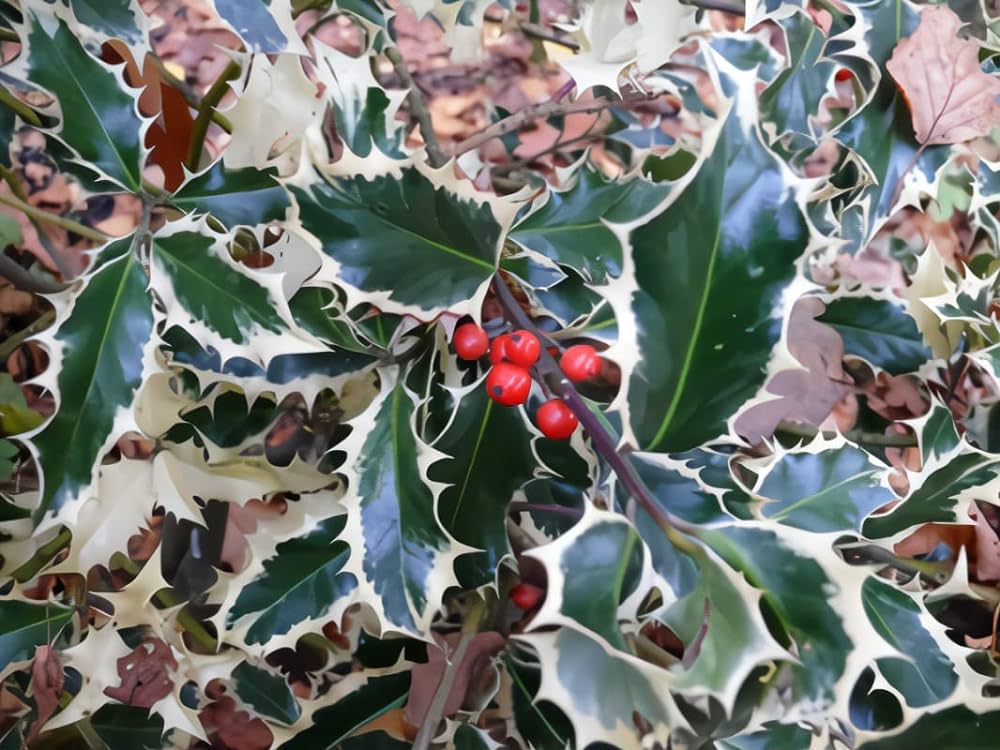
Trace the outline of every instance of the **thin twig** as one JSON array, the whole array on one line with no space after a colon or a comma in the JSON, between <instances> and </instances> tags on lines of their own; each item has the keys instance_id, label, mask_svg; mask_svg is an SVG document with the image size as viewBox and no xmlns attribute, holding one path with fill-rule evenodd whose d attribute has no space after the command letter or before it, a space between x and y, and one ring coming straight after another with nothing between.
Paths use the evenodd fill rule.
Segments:
<instances>
[{"instance_id":1,"label":"thin twig","mask_svg":"<svg viewBox=\"0 0 1000 750\"><path fill-rule=\"evenodd\" d=\"M37 112L24 102L15 96L5 88L0 85L0 103L11 109L20 116L22 120L31 125L37 127L42 127L42 121Z\"/></svg>"},{"instance_id":2,"label":"thin twig","mask_svg":"<svg viewBox=\"0 0 1000 750\"><path fill-rule=\"evenodd\" d=\"M914 447L918 445L918 441L915 435L905 434L887 435L856 430L850 430L843 433L844 437L851 442L863 444L887 447ZM786 435L811 439L819 435L821 431L815 427L801 423L789 421L781 421L774 432ZM830 439L835 437L837 433L828 431L822 433L825 438Z\"/></svg>"},{"instance_id":3,"label":"thin twig","mask_svg":"<svg viewBox=\"0 0 1000 750\"><path fill-rule=\"evenodd\" d=\"M203 97L199 106L199 110L194 123L186 161L189 170L196 171L199 167L206 134L212 118L212 113L229 89L229 82L239 76L241 72L241 66L236 62L231 60Z\"/></svg>"},{"instance_id":4,"label":"thin twig","mask_svg":"<svg viewBox=\"0 0 1000 750\"><path fill-rule=\"evenodd\" d=\"M189 106L197 110L201 108L201 98L187 82L174 75L166 66L162 59L156 55L149 55L162 80L175 89L182 95ZM232 133L232 124L228 118L216 109L212 108L211 120L227 133Z\"/></svg>"},{"instance_id":5,"label":"thin twig","mask_svg":"<svg viewBox=\"0 0 1000 750\"><path fill-rule=\"evenodd\" d=\"M432 167L439 167L445 164L448 159L441 150L435 133L430 115L420 91L410 74L407 64L395 46L387 45L384 52L403 84L408 90L408 99L412 116L416 119L424 142L428 160Z\"/></svg>"},{"instance_id":6,"label":"thin twig","mask_svg":"<svg viewBox=\"0 0 1000 750\"><path fill-rule=\"evenodd\" d=\"M7 255L0 252L0 275L10 281L15 288L23 291L46 294L56 293L66 288L67 284L39 277L32 274Z\"/></svg>"},{"instance_id":7,"label":"thin twig","mask_svg":"<svg viewBox=\"0 0 1000 750\"><path fill-rule=\"evenodd\" d=\"M582 509L554 504L535 503L520 501L511 501L508 506L509 512L530 512L551 513L565 516L575 519L582 517Z\"/></svg>"},{"instance_id":8,"label":"thin twig","mask_svg":"<svg viewBox=\"0 0 1000 750\"><path fill-rule=\"evenodd\" d=\"M0 194L0 203L18 209L31 218L46 223L61 227L82 237L100 243L107 241L112 238L97 230L70 219L38 208L16 197Z\"/></svg>"},{"instance_id":9,"label":"thin twig","mask_svg":"<svg viewBox=\"0 0 1000 750\"><path fill-rule=\"evenodd\" d=\"M20 584L30 580L46 566L61 550L68 546L72 538L72 534L66 526L62 526L57 534L53 539L39 547L34 555L29 560L12 572L11 576Z\"/></svg>"},{"instance_id":10,"label":"thin twig","mask_svg":"<svg viewBox=\"0 0 1000 750\"><path fill-rule=\"evenodd\" d=\"M34 321L30 324L16 333L9 336L0 344L0 364L4 363L7 359L25 340L47 328L54 321L56 316L54 310L50 309L41 315Z\"/></svg>"}]
</instances>

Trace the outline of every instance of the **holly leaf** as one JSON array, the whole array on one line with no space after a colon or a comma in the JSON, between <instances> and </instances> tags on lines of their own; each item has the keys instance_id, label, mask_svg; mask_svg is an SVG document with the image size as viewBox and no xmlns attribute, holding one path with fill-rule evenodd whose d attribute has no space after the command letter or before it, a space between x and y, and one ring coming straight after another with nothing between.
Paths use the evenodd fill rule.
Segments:
<instances>
[{"instance_id":1,"label":"holly leaf","mask_svg":"<svg viewBox=\"0 0 1000 750\"><path fill-rule=\"evenodd\" d=\"M119 38L132 45L140 45L147 42L148 28L149 24L148 19L137 0L61 0L72 8L73 14L82 25L99 31L108 38Z\"/></svg>"},{"instance_id":2,"label":"holly leaf","mask_svg":"<svg viewBox=\"0 0 1000 750\"><path fill-rule=\"evenodd\" d=\"M244 42L249 50L256 53L275 54L287 51L300 52L301 43L294 29L289 3L266 0L211 0L218 14Z\"/></svg>"},{"instance_id":3,"label":"holly leaf","mask_svg":"<svg viewBox=\"0 0 1000 750\"><path fill-rule=\"evenodd\" d=\"M93 483L101 458L120 433L136 428L129 412L136 392L143 379L145 350L152 334L153 318L146 274L129 237L109 244L95 262L96 271L86 278L78 291L63 293L73 300L67 314L38 340L51 346L54 367L58 367L56 413L32 438L43 480L41 498L33 516L35 524L80 496Z\"/></svg>"},{"instance_id":4,"label":"holly leaf","mask_svg":"<svg viewBox=\"0 0 1000 750\"><path fill-rule=\"evenodd\" d=\"M125 705L117 703L105 703L89 717L91 728L110 750L159 750L163 745L164 721L160 716L142 707Z\"/></svg>"},{"instance_id":5,"label":"holly leaf","mask_svg":"<svg viewBox=\"0 0 1000 750\"><path fill-rule=\"evenodd\" d=\"M13 662L27 661L33 657L36 647L51 643L69 622L74 610L55 603L35 603L14 599L2 599L0 603L0 671L4 671Z\"/></svg>"},{"instance_id":6,"label":"holly leaf","mask_svg":"<svg viewBox=\"0 0 1000 750\"><path fill-rule=\"evenodd\" d=\"M244 225L252 226L283 219L290 204L287 194L275 178L277 170L271 169L260 170L252 167L227 169L222 158L200 173L192 176L171 196L171 202L179 208L187 212L209 213L229 228Z\"/></svg>"},{"instance_id":7,"label":"holly leaf","mask_svg":"<svg viewBox=\"0 0 1000 750\"><path fill-rule=\"evenodd\" d=\"M305 620L320 618L338 601L352 592L358 586L356 577L343 569L350 555L350 546L337 538L345 527L346 517L341 515L322 521L309 534L283 542L277 546L274 556L264 561L262 573L242 588L227 615L227 625L242 632L248 644L267 644L274 636L287 634L295 625Z\"/></svg>"},{"instance_id":8,"label":"holly leaf","mask_svg":"<svg viewBox=\"0 0 1000 750\"><path fill-rule=\"evenodd\" d=\"M522 219L512 228L509 237L523 247L541 254L566 268L571 269L593 284L604 284L608 279L620 276L622 269L621 246L606 223L629 223L650 212L662 203L670 192L669 184L651 182L642 178L619 180L608 179L592 167L585 165L578 169L574 180L565 189L546 191L544 199L536 203L533 211Z\"/></svg>"},{"instance_id":9,"label":"holly leaf","mask_svg":"<svg viewBox=\"0 0 1000 750\"><path fill-rule=\"evenodd\" d=\"M247 661L243 661L233 671L231 675L236 696L259 715L289 725L294 724L301 714L301 709L284 678L268 670L254 666Z\"/></svg>"},{"instance_id":10,"label":"holly leaf","mask_svg":"<svg viewBox=\"0 0 1000 750\"><path fill-rule=\"evenodd\" d=\"M962 39L957 35L964 22L946 5L922 8L920 22L915 32L897 45L886 67L903 92L909 106L916 138L921 145L954 144L989 134L1000 116L1000 107L995 100L1000 94L1000 78L984 73L979 62L980 43L973 39Z\"/></svg>"},{"instance_id":11,"label":"holly leaf","mask_svg":"<svg viewBox=\"0 0 1000 750\"><path fill-rule=\"evenodd\" d=\"M977 712L965 705L957 705L935 712L920 712L919 717L902 731L871 740L859 746L859 750L924 750L928 747L961 747L968 750L990 750L1000 729L1000 711Z\"/></svg>"},{"instance_id":12,"label":"holly leaf","mask_svg":"<svg viewBox=\"0 0 1000 750\"><path fill-rule=\"evenodd\" d=\"M125 89L120 72L92 56L65 22L50 15L36 15L40 7L36 4L27 15L25 73L30 82L50 92L58 101L63 122L50 132L76 153L77 162L112 184L106 186L111 190L122 189L137 193L140 189L140 171L145 153L140 138L144 123L137 110L136 94Z\"/></svg>"},{"instance_id":13,"label":"holly leaf","mask_svg":"<svg viewBox=\"0 0 1000 750\"><path fill-rule=\"evenodd\" d=\"M705 138L706 150L687 183L674 189L675 198L664 211L631 232L626 265L634 282L624 310L619 294L611 295L618 321L635 318L635 337L623 336L609 354L613 359L619 353L623 380L627 380L625 415L639 446L646 450L679 451L690 449L726 431L726 422L763 383L764 369L780 331L780 323L771 317L794 273L794 262L809 243L809 230L795 200L796 181L782 161L765 146L758 129L750 74L730 68L726 71L738 93L715 131Z\"/></svg>"},{"instance_id":14,"label":"holly leaf","mask_svg":"<svg viewBox=\"0 0 1000 750\"><path fill-rule=\"evenodd\" d=\"M825 312L816 319L835 329L843 339L845 353L860 357L894 375L916 371L933 356L914 320L902 306L887 299L877 299L870 297L853 296L837 298L827 303Z\"/></svg>"}]
</instances>

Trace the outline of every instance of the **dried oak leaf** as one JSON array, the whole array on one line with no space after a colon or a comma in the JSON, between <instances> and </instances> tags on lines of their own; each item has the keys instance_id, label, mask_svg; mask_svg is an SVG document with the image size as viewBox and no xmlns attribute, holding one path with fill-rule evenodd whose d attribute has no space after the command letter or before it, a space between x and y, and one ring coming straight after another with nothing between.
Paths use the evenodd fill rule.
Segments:
<instances>
[{"instance_id":1,"label":"dried oak leaf","mask_svg":"<svg viewBox=\"0 0 1000 750\"><path fill-rule=\"evenodd\" d=\"M995 100L1000 93L1000 79L982 72L979 61L979 43L971 39L962 39L956 35L962 25L961 18L945 5L924 7L917 31L898 44L886 66L907 100L918 142L924 145L954 144L988 134L1000 117L1000 109Z\"/></svg>"},{"instance_id":2,"label":"dried oak leaf","mask_svg":"<svg viewBox=\"0 0 1000 750\"><path fill-rule=\"evenodd\" d=\"M170 648L164 641L158 638L147 638L136 647L133 651L117 660L117 670L121 683L117 688L105 688L104 693L109 697L129 705L150 708L157 702L171 693L173 686L172 672L179 668Z\"/></svg>"},{"instance_id":3,"label":"dried oak leaf","mask_svg":"<svg viewBox=\"0 0 1000 750\"><path fill-rule=\"evenodd\" d=\"M59 705L59 699L64 687L64 674L58 653L48 645L36 647L32 668L32 681L31 690L38 715L31 725L26 741L30 745L48 720L52 717Z\"/></svg>"}]
</instances>

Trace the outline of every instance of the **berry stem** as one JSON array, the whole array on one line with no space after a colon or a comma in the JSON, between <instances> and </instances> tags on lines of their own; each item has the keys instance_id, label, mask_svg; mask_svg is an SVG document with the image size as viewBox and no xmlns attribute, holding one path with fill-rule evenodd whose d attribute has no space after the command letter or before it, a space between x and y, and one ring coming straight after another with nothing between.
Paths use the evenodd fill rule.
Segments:
<instances>
[{"instance_id":1,"label":"berry stem","mask_svg":"<svg viewBox=\"0 0 1000 750\"><path fill-rule=\"evenodd\" d=\"M689 551L696 548L693 542L679 533L696 534L697 527L667 512L654 498L638 474L633 464L617 449L617 438L590 409L571 382L567 379L556 361L544 346L534 369L555 395L563 399L577 417L589 436L595 451L606 460L629 493L653 519L674 545L683 551ZM501 276L497 273L494 277L493 288L506 316L516 327L537 333L537 328L531 318L519 304Z\"/></svg>"}]
</instances>

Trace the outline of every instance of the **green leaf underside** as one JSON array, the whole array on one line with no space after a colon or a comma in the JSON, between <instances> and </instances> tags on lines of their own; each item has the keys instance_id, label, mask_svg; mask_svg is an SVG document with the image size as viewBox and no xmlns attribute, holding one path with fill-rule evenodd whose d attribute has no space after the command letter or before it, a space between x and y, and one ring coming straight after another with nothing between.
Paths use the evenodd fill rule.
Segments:
<instances>
[{"instance_id":1,"label":"green leaf underside","mask_svg":"<svg viewBox=\"0 0 1000 750\"><path fill-rule=\"evenodd\" d=\"M191 178L170 199L177 207L189 212L210 213L228 227L243 225L251 226L283 219L290 202L287 193L275 179L276 169L259 170L254 168L227 169L221 158L202 173Z\"/></svg>"},{"instance_id":2,"label":"green leaf underside","mask_svg":"<svg viewBox=\"0 0 1000 750\"><path fill-rule=\"evenodd\" d=\"M285 724L292 724L300 717L301 710L285 679L271 672L254 666L247 662L242 662L233 672L231 676L234 683L236 695L257 713Z\"/></svg>"},{"instance_id":3,"label":"green leaf underside","mask_svg":"<svg viewBox=\"0 0 1000 750\"><path fill-rule=\"evenodd\" d=\"M133 95L126 91L118 73L105 67L87 52L62 19L58 19L50 33L43 25L53 26L51 17L43 20L29 13L28 41L30 49L28 61L28 75L31 82L49 91L58 98L63 118L58 137L78 154L125 189L138 192L140 184L141 149L140 132L143 122L138 113Z\"/></svg>"},{"instance_id":4,"label":"green leaf underside","mask_svg":"<svg viewBox=\"0 0 1000 750\"><path fill-rule=\"evenodd\" d=\"M808 228L795 202L788 179L754 127L744 127L737 114L741 103L734 102L714 150L674 203L631 235L637 287L631 303L638 330L637 364L628 383L628 406L633 429L643 449L678 451L692 448L724 432L727 420L763 383L765 366L780 331L780 323L770 317L795 270L794 262L808 244Z\"/></svg>"},{"instance_id":5,"label":"green leaf underside","mask_svg":"<svg viewBox=\"0 0 1000 750\"><path fill-rule=\"evenodd\" d=\"M30 660L34 655L35 647L51 643L70 620L74 610L55 604L38 604L20 600L0 600L0 670L4 670L12 662Z\"/></svg>"},{"instance_id":6,"label":"green leaf underside","mask_svg":"<svg viewBox=\"0 0 1000 750\"><path fill-rule=\"evenodd\" d=\"M896 499L890 488L878 484L878 475L883 471L871 463L865 452L850 445L815 453L790 453L782 457L769 472L757 493L766 500L762 510L766 517L794 527L814 532L844 531L857 529L868 514Z\"/></svg>"},{"instance_id":7,"label":"green leaf underside","mask_svg":"<svg viewBox=\"0 0 1000 750\"><path fill-rule=\"evenodd\" d=\"M958 677L948 659L939 648L934 638L920 622L920 607L910 596L892 586L873 577L868 577L862 586L861 595L868 618L875 630L902 654L898 657L884 657L877 660L878 667L887 681L903 695L910 706L920 708L940 702L950 695L958 683Z\"/></svg>"},{"instance_id":8,"label":"green leaf underside","mask_svg":"<svg viewBox=\"0 0 1000 750\"><path fill-rule=\"evenodd\" d=\"M797 654L799 662L788 666L793 675L792 685L796 697L827 705L834 700L836 683L843 673L853 645L842 627L840 615L830 606L829 598L836 589L836 585L817 562L801 555L782 543L779 536L772 531L749 527L732 526L700 532L701 537L735 570L744 574L750 583L764 592L764 598L771 606L787 632L800 646ZM810 644L808 650L800 647L804 644Z\"/></svg>"},{"instance_id":9,"label":"green leaf underside","mask_svg":"<svg viewBox=\"0 0 1000 750\"><path fill-rule=\"evenodd\" d=\"M76 19L82 24L99 30L110 38L118 37L132 44L138 44L144 41L145 36L140 26L142 10L131 0L68 0Z\"/></svg>"},{"instance_id":10,"label":"green leaf underside","mask_svg":"<svg viewBox=\"0 0 1000 750\"><path fill-rule=\"evenodd\" d=\"M990 461L980 454L971 453L955 457L947 464L930 475L923 484L889 512L871 517L865 521L863 529L864 535L870 538L882 538L891 536L917 525L933 522L953 523L959 521L955 512L956 504L955 498L965 490L983 485L995 478L1000 468L1000 462Z\"/></svg>"},{"instance_id":11,"label":"green leaf underside","mask_svg":"<svg viewBox=\"0 0 1000 750\"><path fill-rule=\"evenodd\" d=\"M364 686L348 694L333 704L320 709L313 714L311 726L280 746L279 750L334 750L360 727L374 720L388 711L403 706L410 687L410 673L406 671L390 675L369 678Z\"/></svg>"},{"instance_id":12,"label":"green leaf underside","mask_svg":"<svg viewBox=\"0 0 1000 750\"><path fill-rule=\"evenodd\" d=\"M488 205L479 205L452 194L412 167L405 167L398 177L385 175L368 180L363 177L335 178L333 182L318 182L308 191L291 187L299 206L302 225L320 241L323 250L340 264L340 279L363 292L386 292L395 303L427 310L446 307L471 299L496 268L501 229Z\"/></svg>"},{"instance_id":13,"label":"green leaf underside","mask_svg":"<svg viewBox=\"0 0 1000 750\"><path fill-rule=\"evenodd\" d=\"M426 588L439 554L449 546L449 541L436 523L433 495L421 476L417 461L418 445L411 424L414 407L403 386L397 384L381 403L368 429L368 434L356 467L364 546L363 569L381 599L386 616L394 625L413 631L417 630L413 612L422 613L427 603Z\"/></svg>"},{"instance_id":14,"label":"green leaf underside","mask_svg":"<svg viewBox=\"0 0 1000 750\"><path fill-rule=\"evenodd\" d=\"M253 52L272 54L283 52L288 45L288 40L269 11L271 0L212 0L220 16L227 21Z\"/></svg>"},{"instance_id":15,"label":"green leaf underside","mask_svg":"<svg viewBox=\"0 0 1000 750\"><path fill-rule=\"evenodd\" d=\"M350 546L345 542L335 540L345 526L346 516L337 516L320 523L318 527L306 536L281 543L276 548L275 555L264 562L264 571L242 590L228 616L229 625L245 615L257 614L246 635L247 643L264 644L274 636L284 634L301 621L322 616L337 601L355 588L358 583L352 574L340 572L350 555Z\"/></svg>"},{"instance_id":16,"label":"green leaf underside","mask_svg":"<svg viewBox=\"0 0 1000 750\"><path fill-rule=\"evenodd\" d=\"M512 229L508 237L524 247L533 250L582 275L585 280L599 285L621 274L622 267L621 247L618 239L605 223L628 223L648 213L665 200L671 186L638 178L625 181L608 180L594 168L584 167L577 171L577 179L569 189L562 191L549 190L546 202Z\"/></svg>"},{"instance_id":17,"label":"green leaf underside","mask_svg":"<svg viewBox=\"0 0 1000 750\"><path fill-rule=\"evenodd\" d=\"M445 529L460 541L484 551L466 557L475 579L463 582L468 586L481 585L493 580L496 568L503 556L510 553L506 527L507 507L514 492L532 478L537 462L531 450L531 436L518 409L503 408L488 397L484 387L479 386L464 395L458 404L452 422L435 443L436 449L450 456L433 464L428 471L429 479L450 485L438 497L438 516Z\"/></svg>"},{"instance_id":18,"label":"green leaf underside","mask_svg":"<svg viewBox=\"0 0 1000 750\"><path fill-rule=\"evenodd\" d=\"M36 524L48 513L56 511L90 484L104 447L111 435L117 410L129 407L142 380L144 348L151 335L153 319L146 275L130 249L130 240L126 238L114 243L105 250L108 255L123 250L125 254L100 266L77 296L68 318L61 323L54 337L64 346L58 381L59 393L57 410L43 430L32 438L38 452L40 468L44 476L42 497L34 516Z\"/></svg>"},{"instance_id":19,"label":"green leaf underside","mask_svg":"<svg viewBox=\"0 0 1000 750\"><path fill-rule=\"evenodd\" d=\"M901 307L889 301L860 297L852 297L834 300L828 304L826 310L817 320L834 328L844 340L845 353L860 357L894 375L916 371L933 356L915 322Z\"/></svg>"},{"instance_id":20,"label":"green leaf underside","mask_svg":"<svg viewBox=\"0 0 1000 750\"><path fill-rule=\"evenodd\" d=\"M182 231L168 236L154 237L153 260L173 285L173 292L180 304L191 317L202 322L221 337L238 344L249 344L256 328L276 333L286 330L286 326L275 310L275 304L267 288L223 258L223 251L215 237L195 232Z\"/></svg>"}]
</instances>

